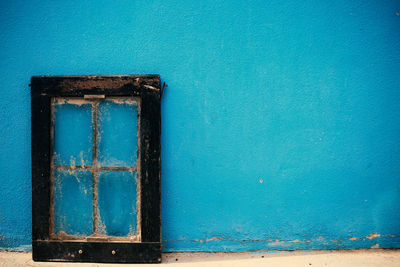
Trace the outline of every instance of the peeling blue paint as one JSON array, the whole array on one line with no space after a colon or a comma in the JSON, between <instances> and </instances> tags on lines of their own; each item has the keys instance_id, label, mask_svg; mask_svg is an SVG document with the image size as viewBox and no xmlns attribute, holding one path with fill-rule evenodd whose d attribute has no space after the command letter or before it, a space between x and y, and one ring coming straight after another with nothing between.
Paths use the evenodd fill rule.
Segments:
<instances>
[{"instance_id":1,"label":"peeling blue paint","mask_svg":"<svg viewBox=\"0 0 400 267\"><path fill-rule=\"evenodd\" d=\"M260 240L239 240L220 238L208 241L202 240L178 240L174 241L170 240L166 241L167 246L177 247L190 248L190 251L239 251L257 251L261 252L279 250L285 251L290 250L310 250L333 249L375 248L390 247L395 248L400 246L400 236L387 236L371 239L363 237L356 240L350 240L350 238L346 238L334 240L328 238L311 236L308 240L303 237L303 239L287 240L274 239ZM165 250L171 249L170 247L166 247Z\"/></svg>"},{"instance_id":2,"label":"peeling blue paint","mask_svg":"<svg viewBox=\"0 0 400 267\"><path fill-rule=\"evenodd\" d=\"M29 77L33 75L151 73L159 73L168 84L162 101L162 211L163 247L165 251L236 251L270 249L308 249L386 247L399 247L400 223L400 104L400 22L398 1L289 1L162 1L158 0L134 1L29 1L14 0L0 2L0 91L0 236L0 248L20 248L31 243L30 144ZM368 239L373 232L382 237Z\"/></svg>"}]
</instances>

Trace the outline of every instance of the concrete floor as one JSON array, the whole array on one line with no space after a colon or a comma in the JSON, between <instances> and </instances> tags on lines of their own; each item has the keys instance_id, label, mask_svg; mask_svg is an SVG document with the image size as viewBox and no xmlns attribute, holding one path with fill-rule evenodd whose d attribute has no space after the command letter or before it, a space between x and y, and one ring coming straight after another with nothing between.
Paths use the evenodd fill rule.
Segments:
<instances>
[{"instance_id":1,"label":"concrete floor","mask_svg":"<svg viewBox=\"0 0 400 267\"><path fill-rule=\"evenodd\" d=\"M262 266L272 266L276 267L285 266L293 267L300 266L306 267L315 266L338 266L343 267L347 266L351 267L382 266L386 267L395 266L400 266L400 250L353 250L349 251L316 251L294 252L264 253L167 253L163 254L163 264L167 264L170 266L207 266L224 267L249 266L253 267ZM76 263L54 263L34 262L32 261L30 252L10 252L2 251L0 254L0 266L67 266L71 267L80 266L86 267L109 266L149 266L142 264L126 264L120 265L116 264Z\"/></svg>"}]
</instances>

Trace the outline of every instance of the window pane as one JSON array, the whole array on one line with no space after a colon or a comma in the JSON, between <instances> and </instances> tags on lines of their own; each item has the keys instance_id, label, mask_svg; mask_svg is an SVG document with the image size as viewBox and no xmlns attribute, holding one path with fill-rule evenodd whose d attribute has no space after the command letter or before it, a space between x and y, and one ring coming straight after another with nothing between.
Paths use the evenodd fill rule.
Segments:
<instances>
[{"instance_id":1,"label":"window pane","mask_svg":"<svg viewBox=\"0 0 400 267\"><path fill-rule=\"evenodd\" d=\"M99 233L111 236L131 236L136 234L137 226L137 209L136 205L137 199L137 189L136 172L124 171L104 171L99 173L98 182L98 198L99 220Z\"/></svg>"},{"instance_id":2,"label":"window pane","mask_svg":"<svg viewBox=\"0 0 400 267\"><path fill-rule=\"evenodd\" d=\"M92 176L91 172L87 171L66 170L58 171L56 170L54 174L54 219L55 233L58 235L63 232L68 235L87 236L92 234L93 228L93 217L92 213L93 207L93 189Z\"/></svg>"},{"instance_id":3,"label":"window pane","mask_svg":"<svg viewBox=\"0 0 400 267\"><path fill-rule=\"evenodd\" d=\"M112 99L108 100L100 101L98 119L98 129L99 134L98 141L98 162L99 166L136 166L137 154L137 119L138 115L136 102L129 99Z\"/></svg>"},{"instance_id":4,"label":"window pane","mask_svg":"<svg viewBox=\"0 0 400 267\"><path fill-rule=\"evenodd\" d=\"M87 166L92 165L92 122L91 105L83 100L79 100L57 99L54 108L54 163L57 165L64 165Z\"/></svg>"}]
</instances>

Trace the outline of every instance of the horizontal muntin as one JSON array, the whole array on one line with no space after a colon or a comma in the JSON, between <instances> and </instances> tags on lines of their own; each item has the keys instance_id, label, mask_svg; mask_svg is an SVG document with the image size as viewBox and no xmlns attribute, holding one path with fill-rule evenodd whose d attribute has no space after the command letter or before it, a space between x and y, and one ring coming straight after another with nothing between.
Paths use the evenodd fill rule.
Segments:
<instances>
[{"instance_id":1,"label":"horizontal muntin","mask_svg":"<svg viewBox=\"0 0 400 267\"><path fill-rule=\"evenodd\" d=\"M95 168L96 170L105 171L137 171L137 167L135 166L88 166L68 165L54 165L54 169L59 170L91 170Z\"/></svg>"}]
</instances>

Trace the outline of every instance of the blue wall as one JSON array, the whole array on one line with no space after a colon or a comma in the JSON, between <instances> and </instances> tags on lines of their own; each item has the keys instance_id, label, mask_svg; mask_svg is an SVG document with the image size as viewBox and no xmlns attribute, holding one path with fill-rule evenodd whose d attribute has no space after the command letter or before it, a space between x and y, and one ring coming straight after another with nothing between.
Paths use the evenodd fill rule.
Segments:
<instances>
[{"instance_id":1,"label":"blue wall","mask_svg":"<svg viewBox=\"0 0 400 267\"><path fill-rule=\"evenodd\" d=\"M32 75L91 74L125 74L158 73L169 85L163 99L162 138L162 225L165 251L190 250L233 251L265 249L346 248L372 247L400 247L400 1L188 1L134 0L104 1L16 1L2 1L0 6L0 244L2 248L29 249L31 231L30 158L30 111L29 80Z\"/></svg>"}]
</instances>

